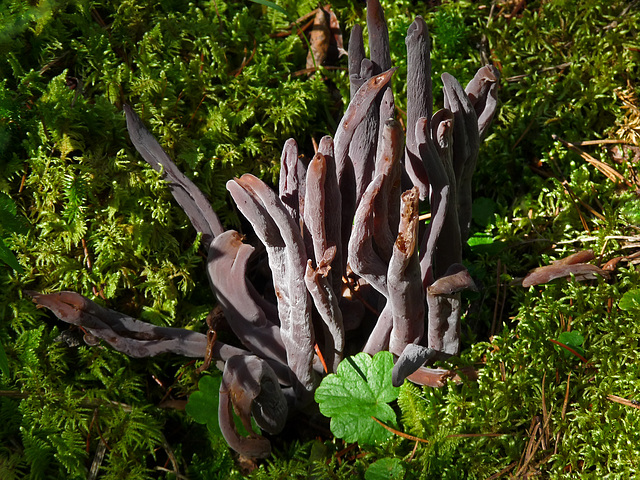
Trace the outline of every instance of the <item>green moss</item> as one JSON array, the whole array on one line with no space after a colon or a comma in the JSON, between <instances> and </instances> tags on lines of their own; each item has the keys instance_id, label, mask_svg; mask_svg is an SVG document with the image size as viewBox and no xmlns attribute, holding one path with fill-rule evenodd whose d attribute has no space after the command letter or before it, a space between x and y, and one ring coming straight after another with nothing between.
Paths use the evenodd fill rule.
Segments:
<instances>
[{"instance_id":1,"label":"green moss","mask_svg":"<svg viewBox=\"0 0 640 480\"><path fill-rule=\"evenodd\" d=\"M0 238L15 255L24 272L0 264L0 341L8 357L9 373L0 375L0 478L86 478L102 440L108 445L98 473L104 478L174 478L167 445L183 471L196 478L241 478L229 450L181 413L158 408L164 398L182 399L198 384L194 366L177 357L134 361L112 350L56 343L62 324L34 308L22 290L75 290L131 315L156 323L203 330L203 320L214 304L202 267L199 239L158 175L137 156L126 135L122 104L131 103L179 167L206 193L226 226L242 225L226 196L225 181L248 171L275 182L282 143L292 136L310 153L312 139L331 132L342 106L331 94L349 91L343 70L306 78L294 74L305 67L306 45L297 35L270 36L316 6L310 2L280 2L288 16L251 2L42 1L37 7L15 0L0 5L0 192L16 207L0 219ZM593 248L604 260L629 253L622 238L636 235L637 194L622 190L551 136L574 141L608 138L628 119L616 92L636 93L640 61L636 40L640 15L621 1L605 5L598 1L530 2L512 18L507 7L465 0L432 7L429 2L383 2L389 23L393 58L399 68L393 81L401 119L404 111L404 35L415 14L423 15L432 32L435 105L442 105L438 77L447 70L465 84L482 64L482 50L502 70L501 107L479 159L475 194L497 202L496 220L473 229L501 247L493 250L473 249L465 257L483 292L470 298L463 328L465 349L458 363L476 365L480 380L433 390L404 385L398 403L404 430L431 441L412 452L413 443L397 438L372 449L341 452L346 446L333 438L279 442L276 455L253 472L253 478L361 478L373 461L394 456L407 462L406 478L486 478L508 467L514 475L531 436L533 419L549 414L549 444L538 449L532 463L544 477L636 477L639 440L635 409L606 400L608 394L634 400L639 386L637 331L634 313L617 307L623 294L638 287L638 271L624 263L610 280L588 284L563 281L525 291L519 287L495 288L497 274L505 285L534 267L580 248ZM587 366L550 343L569 327L583 336ZM347 37L353 22L365 23L361 3L341 1L334 5ZM587 147L589 153L628 176L635 164L614 165L603 148ZM471 433L498 433L502 436L459 437ZM489 338L495 310L498 328Z\"/></svg>"}]
</instances>

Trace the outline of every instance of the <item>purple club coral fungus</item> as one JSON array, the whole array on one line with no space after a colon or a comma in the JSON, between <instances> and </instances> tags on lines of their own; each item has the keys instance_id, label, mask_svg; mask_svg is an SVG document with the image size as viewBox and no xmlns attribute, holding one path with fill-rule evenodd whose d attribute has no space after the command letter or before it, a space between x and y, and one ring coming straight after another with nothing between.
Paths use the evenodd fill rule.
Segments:
<instances>
[{"instance_id":1,"label":"purple club coral fungus","mask_svg":"<svg viewBox=\"0 0 640 480\"><path fill-rule=\"evenodd\" d=\"M272 434L281 431L291 411L313 407L313 393L325 371L315 348L319 349L329 372L333 372L346 353L390 351L398 357L392 377L396 386L418 369L429 372L424 363L460 353L461 290L476 287L462 263L462 248L468 234L471 215L471 180L480 146L497 108L498 71L492 66L482 67L464 90L453 76L444 73L444 109L433 113L428 29L422 17L416 17L406 37L408 62L406 134L394 116L394 101L390 83L393 75L386 22L378 0L367 1L370 58L366 58L360 27L353 29L349 45L349 69L352 97L334 138L324 137L308 166L299 157L295 140L285 142L278 193L249 173L226 183L229 193L266 248L276 305L246 276L253 249L233 230L224 231L213 209L198 188L180 172L130 107L125 106L128 130L134 146L151 166L162 170L173 194L201 236L208 251L207 270L212 288L230 326L244 348L233 347L216 340L211 355L224 374L220 389L219 420L224 437L233 449L251 457L266 457L271 453L268 439L253 432L244 438L237 431L230 412L233 407L250 433L251 416L262 429ZM64 322L77 324L116 349L134 357L170 352L193 357L206 357L207 336L195 332L153 326L102 307L74 292L46 294L29 292L36 303L49 309ZM419 230L419 201L429 201L432 218L421 236Z\"/></svg>"}]
</instances>

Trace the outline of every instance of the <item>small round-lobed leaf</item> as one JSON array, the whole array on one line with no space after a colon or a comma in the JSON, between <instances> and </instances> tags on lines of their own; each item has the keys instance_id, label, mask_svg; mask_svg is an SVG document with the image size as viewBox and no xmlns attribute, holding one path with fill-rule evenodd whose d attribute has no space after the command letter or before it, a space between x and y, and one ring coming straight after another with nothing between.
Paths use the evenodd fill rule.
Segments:
<instances>
[{"instance_id":1,"label":"small round-lobed leaf","mask_svg":"<svg viewBox=\"0 0 640 480\"><path fill-rule=\"evenodd\" d=\"M636 310L640 310L640 289L634 289L628 291L624 294L620 300L619 305L620 309L629 312Z\"/></svg>"},{"instance_id":2,"label":"small round-lobed leaf","mask_svg":"<svg viewBox=\"0 0 640 480\"><path fill-rule=\"evenodd\" d=\"M384 441L392 434L375 421L372 417L386 423L396 424L396 414L388 404L397 398L399 389L392 385L393 354L383 350L373 357L365 353L361 353L343 360L338 367L337 373L326 376L316 391L315 398L322 414L331 418L330 428L334 435L348 442L359 442L365 444L371 444Z\"/></svg>"},{"instance_id":3,"label":"small round-lobed leaf","mask_svg":"<svg viewBox=\"0 0 640 480\"><path fill-rule=\"evenodd\" d=\"M365 473L365 480L401 480L405 478L406 470L405 466L400 458L381 458L371 465L370 466Z\"/></svg>"},{"instance_id":4,"label":"small round-lobed leaf","mask_svg":"<svg viewBox=\"0 0 640 480\"><path fill-rule=\"evenodd\" d=\"M184 410L199 424L206 424L210 433L221 437L221 433L218 422L218 414L219 392L221 377L208 375L201 378L198 383L199 390L191 394Z\"/></svg>"},{"instance_id":5,"label":"small round-lobed leaf","mask_svg":"<svg viewBox=\"0 0 640 480\"><path fill-rule=\"evenodd\" d=\"M584 337L579 333L575 331L570 331L568 332L563 332L558 336L558 341L574 350L579 354L584 356L585 352L583 346L584 341ZM567 358L571 357L571 353L564 349L562 349L563 355Z\"/></svg>"}]
</instances>

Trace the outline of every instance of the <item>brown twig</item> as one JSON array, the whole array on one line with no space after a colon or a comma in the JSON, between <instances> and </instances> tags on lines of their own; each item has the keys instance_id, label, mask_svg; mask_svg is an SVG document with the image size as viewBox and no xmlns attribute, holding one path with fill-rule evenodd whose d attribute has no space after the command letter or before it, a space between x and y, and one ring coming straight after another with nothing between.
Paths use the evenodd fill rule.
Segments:
<instances>
[{"instance_id":1,"label":"brown twig","mask_svg":"<svg viewBox=\"0 0 640 480\"><path fill-rule=\"evenodd\" d=\"M528 444L521 458L520 462L524 461L514 476L520 477L527 469L531 461L537 452L543 439L543 435L541 431L540 423L534 421L537 419L532 419L532 423L535 422L535 426L533 427ZM540 435L535 441L537 432L540 431Z\"/></svg>"},{"instance_id":2,"label":"brown twig","mask_svg":"<svg viewBox=\"0 0 640 480\"><path fill-rule=\"evenodd\" d=\"M108 444L103 435L98 423L95 424L97 432L100 438L100 443L104 444L104 446L107 450L111 451L112 449ZM97 452L96 455L97 457Z\"/></svg>"},{"instance_id":3,"label":"brown twig","mask_svg":"<svg viewBox=\"0 0 640 480\"><path fill-rule=\"evenodd\" d=\"M217 334L216 330L210 328L207 333L207 345L206 352L203 364L196 369L196 373L200 374L208 369L212 361L213 357L213 347L217 339Z\"/></svg>"},{"instance_id":4,"label":"brown twig","mask_svg":"<svg viewBox=\"0 0 640 480\"><path fill-rule=\"evenodd\" d=\"M245 57L244 57L240 67L233 74L234 78L239 76L242 72L245 67L249 64L254 57L257 51L257 43L255 39L254 40L254 47L248 59L246 57L246 46L245 49Z\"/></svg>"},{"instance_id":5,"label":"brown twig","mask_svg":"<svg viewBox=\"0 0 640 480\"><path fill-rule=\"evenodd\" d=\"M88 480L94 480L97 478L98 472L103 461L104 457L107 447L106 443L101 439L96 450L89 473L87 477Z\"/></svg>"},{"instance_id":6,"label":"brown twig","mask_svg":"<svg viewBox=\"0 0 640 480\"><path fill-rule=\"evenodd\" d=\"M194 111L190 119L188 124L187 124L186 128L189 129L191 124L194 119L197 112L207 96L207 94L205 93L202 98L198 105Z\"/></svg>"},{"instance_id":7,"label":"brown twig","mask_svg":"<svg viewBox=\"0 0 640 480\"><path fill-rule=\"evenodd\" d=\"M588 365L589 363L587 359L576 351L570 347L565 344L558 341L554 339L547 339L551 342L563 348L571 353Z\"/></svg>"},{"instance_id":8,"label":"brown twig","mask_svg":"<svg viewBox=\"0 0 640 480\"><path fill-rule=\"evenodd\" d=\"M213 359L213 348L217 339L217 331L219 322L224 315L219 304L210 311L205 320L208 327L207 336L207 346L204 361L202 365L196 369L196 373L200 374L208 369ZM166 398L172 387L170 387L169 391L165 397Z\"/></svg>"},{"instance_id":9,"label":"brown twig","mask_svg":"<svg viewBox=\"0 0 640 480\"><path fill-rule=\"evenodd\" d=\"M317 8L300 17L294 21L289 24L288 29L293 29L295 26L300 31L305 31L313 22L315 16L319 8ZM299 26L302 22L306 22L304 26L300 27ZM325 5L324 9L330 8L330 5Z\"/></svg>"},{"instance_id":10,"label":"brown twig","mask_svg":"<svg viewBox=\"0 0 640 480\"><path fill-rule=\"evenodd\" d=\"M167 440L163 434L162 439L163 443L163 447L171 464L173 468L170 472L174 474L178 479L183 479L187 480L187 477L180 474L178 463L173 451Z\"/></svg>"},{"instance_id":11,"label":"brown twig","mask_svg":"<svg viewBox=\"0 0 640 480\"><path fill-rule=\"evenodd\" d=\"M611 394L606 396L607 400L627 406L638 409L640 409L640 402L638 402L634 400L629 400L622 397L620 397L616 395Z\"/></svg>"},{"instance_id":12,"label":"brown twig","mask_svg":"<svg viewBox=\"0 0 640 480\"><path fill-rule=\"evenodd\" d=\"M567 181L563 180L561 184L571 199L575 207L580 219L584 229L590 233L591 231L585 219L577 205L579 202L582 203L578 197L574 194Z\"/></svg>"},{"instance_id":13,"label":"brown twig","mask_svg":"<svg viewBox=\"0 0 640 480\"><path fill-rule=\"evenodd\" d=\"M569 372L567 380L567 383L565 395L563 406L561 414L561 419L564 420L566 415L567 408L569 396L569 392L570 382L571 372Z\"/></svg>"},{"instance_id":14,"label":"brown twig","mask_svg":"<svg viewBox=\"0 0 640 480\"><path fill-rule=\"evenodd\" d=\"M174 471L164 467L159 466L155 466L155 470L168 473L171 473L175 475L177 479L182 480L187 480L190 478L175 472Z\"/></svg>"},{"instance_id":15,"label":"brown twig","mask_svg":"<svg viewBox=\"0 0 640 480\"><path fill-rule=\"evenodd\" d=\"M417 442L424 443L430 443L429 441L418 437L401 432L388 426L384 423L375 417L371 416L372 419L379 424L384 428L390 432L403 438Z\"/></svg>"},{"instance_id":16,"label":"brown twig","mask_svg":"<svg viewBox=\"0 0 640 480\"><path fill-rule=\"evenodd\" d=\"M409 457L406 461L407 461L407 463L411 462L415 456L416 452L417 452L417 448L420 442L416 441L414 444L414 446L411 453Z\"/></svg>"},{"instance_id":17,"label":"brown twig","mask_svg":"<svg viewBox=\"0 0 640 480\"><path fill-rule=\"evenodd\" d=\"M502 433L468 433L466 434L453 434L447 435L447 438L471 438L490 437L492 438L497 437L509 435L510 434Z\"/></svg>"},{"instance_id":18,"label":"brown twig","mask_svg":"<svg viewBox=\"0 0 640 480\"><path fill-rule=\"evenodd\" d=\"M496 300L495 300L493 316L490 333L490 337L494 336L496 331L497 323L498 310L500 286L501 261L499 258L497 262L496 275Z\"/></svg>"},{"instance_id":19,"label":"brown twig","mask_svg":"<svg viewBox=\"0 0 640 480\"><path fill-rule=\"evenodd\" d=\"M213 0L213 3L216 15L219 25L219 30L221 31L223 30L223 26L219 12L216 0Z\"/></svg>"},{"instance_id":20,"label":"brown twig","mask_svg":"<svg viewBox=\"0 0 640 480\"><path fill-rule=\"evenodd\" d=\"M366 309L378 316L380 312L367 302L359 292L358 285L354 282L343 276L342 278L343 282L348 288L352 296L360 301Z\"/></svg>"},{"instance_id":21,"label":"brown twig","mask_svg":"<svg viewBox=\"0 0 640 480\"><path fill-rule=\"evenodd\" d=\"M4 397L20 399L24 399L29 397L29 394L24 393L19 391L9 390L0 390L0 397Z\"/></svg>"},{"instance_id":22,"label":"brown twig","mask_svg":"<svg viewBox=\"0 0 640 480\"><path fill-rule=\"evenodd\" d=\"M342 457L351 451L356 448L357 444L353 443L336 453L335 456L338 459L339 465L342 461Z\"/></svg>"},{"instance_id":23,"label":"brown twig","mask_svg":"<svg viewBox=\"0 0 640 480\"><path fill-rule=\"evenodd\" d=\"M424 439L408 434L404 433L390 427L372 415L371 418L387 430L392 433L406 439L417 442L424 443L428 444L431 441ZM508 435L509 434L497 433L469 433L465 434L450 434L445 437L450 438L468 438L491 437L496 437Z\"/></svg>"},{"instance_id":24,"label":"brown twig","mask_svg":"<svg viewBox=\"0 0 640 480\"><path fill-rule=\"evenodd\" d=\"M92 419L89 426L87 434L86 446L85 448L87 455L90 451L91 431L96 420L98 415L98 408L95 408L93 414Z\"/></svg>"},{"instance_id":25,"label":"brown twig","mask_svg":"<svg viewBox=\"0 0 640 480\"><path fill-rule=\"evenodd\" d=\"M542 404L543 424L545 428L544 434L545 438L549 438L549 433L548 429L549 421L549 412L547 411L546 402L545 390L546 370L543 375L542 384L541 394L542 398ZM546 445L543 445L543 448L546 448Z\"/></svg>"},{"instance_id":26,"label":"brown twig","mask_svg":"<svg viewBox=\"0 0 640 480\"><path fill-rule=\"evenodd\" d=\"M584 146L603 145L618 144L622 144L629 145L630 142L620 139L603 139L599 140L591 140L576 142L571 142L577 146Z\"/></svg>"},{"instance_id":27,"label":"brown twig","mask_svg":"<svg viewBox=\"0 0 640 480\"><path fill-rule=\"evenodd\" d=\"M606 218L602 214L598 212L594 209L588 204L571 192L571 194L574 198L577 201L593 215L604 221ZM568 182L565 180L563 183L563 187L569 191L570 187L568 186ZM596 199L597 201L597 196Z\"/></svg>"},{"instance_id":28,"label":"brown twig","mask_svg":"<svg viewBox=\"0 0 640 480\"><path fill-rule=\"evenodd\" d=\"M580 148L576 144L569 142L554 134L552 138L559 141L565 146L579 154L583 159L596 168L615 184L621 182L630 187L631 185L626 180L622 174L607 164L596 159Z\"/></svg>"},{"instance_id":29,"label":"brown twig","mask_svg":"<svg viewBox=\"0 0 640 480\"><path fill-rule=\"evenodd\" d=\"M551 159L560 177L556 177L563 187L571 199L574 205L585 230L590 233L591 231L585 219L577 205L578 199L569 186L568 181L564 177L561 170L554 157L552 155Z\"/></svg>"},{"instance_id":30,"label":"brown twig","mask_svg":"<svg viewBox=\"0 0 640 480\"><path fill-rule=\"evenodd\" d=\"M516 466L517 462L512 462L512 463L500 471L493 475L487 478L487 480L495 480L501 477L510 471Z\"/></svg>"},{"instance_id":31,"label":"brown twig","mask_svg":"<svg viewBox=\"0 0 640 480\"><path fill-rule=\"evenodd\" d=\"M20 185L18 190L18 194L22 193L22 191L23 191L27 176L27 173L25 172L22 177L21 180Z\"/></svg>"},{"instance_id":32,"label":"brown twig","mask_svg":"<svg viewBox=\"0 0 640 480\"><path fill-rule=\"evenodd\" d=\"M557 70L561 70L570 66L574 63L572 62L568 62L557 65L548 67L537 70L532 73L513 76L505 79L506 82L516 82L524 79L533 75L550 71Z\"/></svg>"},{"instance_id":33,"label":"brown twig","mask_svg":"<svg viewBox=\"0 0 640 480\"><path fill-rule=\"evenodd\" d=\"M513 145L512 144L511 151L513 152L519 144L531 129L536 119L537 115L536 113L524 130L522 134L521 134Z\"/></svg>"}]
</instances>

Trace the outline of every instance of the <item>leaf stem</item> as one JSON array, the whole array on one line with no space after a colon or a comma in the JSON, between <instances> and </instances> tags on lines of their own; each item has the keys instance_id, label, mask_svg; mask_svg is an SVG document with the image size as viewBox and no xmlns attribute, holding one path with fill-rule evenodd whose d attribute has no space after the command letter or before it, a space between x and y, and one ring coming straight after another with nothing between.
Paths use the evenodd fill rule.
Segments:
<instances>
[{"instance_id":1,"label":"leaf stem","mask_svg":"<svg viewBox=\"0 0 640 480\"><path fill-rule=\"evenodd\" d=\"M589 364L588 360L586 358L570 347L554 339L547 339L551 342L565 349L583 361L584 363Z\"/></svg>"},{"instance_id":2,"label":"leaf stem","mask_svg":"<svg viewBox=\"0 0 640 480\"><path fill-rule=\"evenodd\" d=\"M372 419L379 424L384 428L392 433L397 435L403 438L414 441L424 443L429 443L429 441L424 439L407 434L399 431L388 426L384 423L375 417L371 416Z\"/></svg>"}]
</instances>

